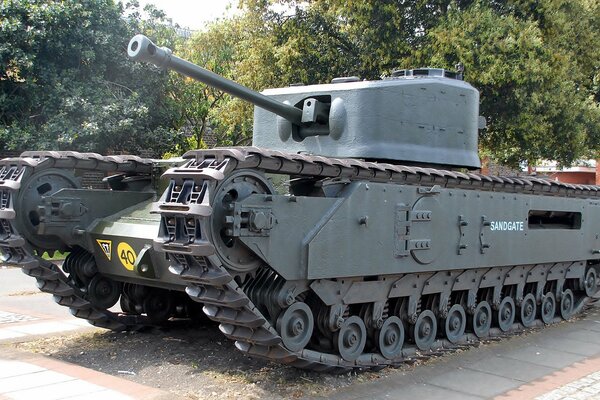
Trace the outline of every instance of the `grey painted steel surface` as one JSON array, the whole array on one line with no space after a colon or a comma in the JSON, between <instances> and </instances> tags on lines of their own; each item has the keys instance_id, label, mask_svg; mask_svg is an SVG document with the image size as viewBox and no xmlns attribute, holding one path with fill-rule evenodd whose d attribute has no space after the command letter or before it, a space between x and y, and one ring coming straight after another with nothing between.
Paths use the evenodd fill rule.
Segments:
<instances>
[{"instance_id":1,"label":"grey painted steel surface","mask_svg":"<svg viewBox=\"0 0 600 400\"><path fill-rule=\"evenodd\" d=\"M153 251L152 246L153 240L158 234L160 219L154 214L150 213L153 202L143 202L133 207L129 208L106 218L96 220L94 224L88 227L87 247L95 254L95 258L99 271L107 276L120 281L144 284L167 289L182 290L181 280L172 274L168 270L170 264L164 255ZM120 261L119 247L122 242L129 245L136 259L131 270L126 268ZM144 274L140 269L141 252L148 253L149 260L145 260L147 270ZM111 242L110 257L102 250L100 244L103 240Z\"/></svg>"},{"instance_id":2,"label":"grey painted steel surface","mask_svg":"<svg viewBox=\"0 0 600 400\"><path fill-rule=\"evenodd\" d=\"M441 77L418 76L414 77L391 78L380 81L367 81L271 89L262 92L278 100L292 104L298 104L307 97L331 96L331 107L329 118L330 135L310 137L300 141L294 139L291 131L292 127L282 119L258 107L255 108L253 142L254 146L293 153L299 152L334 157L361 158L478 168L480 163L477 153L479 94L470 84L459 80Z\"/></svg>"},{"instance_id":3,"label":"grey painted steel surface","mask_svg":"<svg viewBox=\"0 0 600 400\"><path fill-rule=\"evenodd\" d=\"M56 302L69 308L74 316L86 319L93 325L115 330L132 329L162 323L171 317L191 317L197 308L195 303L184 293L181 284L174 284L167 274L169 265L164 255L155 254L152 249L152 232L156 233L160 220L149 215L149 208L159 186L152 176L177 162L152 161L133 156L114 156L106 157L91 153L61 152L26 152L19 158L0 160L0 195L4 200L0 206L0 249L6 263L19 265L25 273L36 278L40 291L52 293ZM80 173L90 170L114 173L106 178L109 189L98 190L82 189L73 172ZM69 252L61 267L37 256L45 250L60 250ZM119 301L122 312L109 311ZM119 228L121 234L111 235L113 229Z\"/></svg>"},{"instance_id":4,"label":"grey painted steel surface","mask_svg":"<svg viewBox=\"0 0 600 400\"><path fill-rule=\"evenodd\" d=\"M204 309L209 317L221 323L221 330L241 351L304 368L324 370L377 367L405 360L419 351L450 349L490 336L504 335L561 318L566 319L581 311L598 288L597 255L595 233L598 187L561 185L534 178L504 179L455 172L290 154L255 148L239 148L189 152L183 157L190 161L166 174L172 182L160 200L162 224L155 248L175 257L173 267L187 284L186 292L197 301L207 304ZM251 190L267 180L265 173L290 174L301 180L291 184L291 196ZM241 278L253 269L239 269L239 241L246 244L257 264L253 278ZM565 245L557 244L555 250L529 251L522 242L539 247L547 241L563 239ZM177 228L193 216L200 224L201 235ZM544 322L538 317L537 308L544 309ZM313 340L308 340L304 327L310 331ZM201 204L201 212L192 211Z\"/></svg>"},{"instance_id":5,"label":"grey painted steel surface","mask_svg":"<svg viewBox=\"0 0 600 400\"><path fill-rule=\"evenodd\" d=\"M596 200L490 192L459 189L442 189L426 195L419 193L421 186L353 182L346 185L335 198L321 198L297 196L293 203L287 196L270 196L268 203L263 195L254 195L241 202L247 208L268 206L277 222L266 236L251 236L241 238L250 248L258 249L266 262L286 279L316 279L404 273L525 264L534 264L599 259L600 241L597 228L600 224L600 201ZM555 228L531 229L527 226L529 210L548 210L580 212L583 217L580 229Z\"/></svg>"}]
</instances>

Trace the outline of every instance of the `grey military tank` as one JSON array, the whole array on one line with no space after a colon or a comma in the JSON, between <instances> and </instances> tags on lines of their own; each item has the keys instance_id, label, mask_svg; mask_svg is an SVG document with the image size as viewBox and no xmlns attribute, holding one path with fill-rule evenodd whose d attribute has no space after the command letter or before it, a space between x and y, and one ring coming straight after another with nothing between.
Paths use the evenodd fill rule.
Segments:
<instances>
[{"instance_id":1,"label":"grey military tank","mask_svg":"<svg viewBox=\"0 0 600 400\"><path fill-rule=\"evenodd\" d=\"M241 351L250 355L317 371L343 371L355 368L380 368L434 352L456 349L489 337L503 336L570 318L592 302L598 288L598 265L600 258L600 192L597 186L571 185L533 177L497 177L478 174L477 136L484 123L478 114L479 92L455 73L438 69L404 70L378 82L339 77L330 84L273 89L258 93L183 60L139 34L129 42L129 57L174 70L255 104L253 146L190 151L179 161L162 164L157 161L73 153L26 153L20 158L1 161L0 247L6 259L37 278L41 289L55 294L58 303L71 307L74 314L111 329L129 329L191 314L192 304L202 305L202 310ZM113 170L107 190L82 189L76 178L79 170ZM72 251L62 269L37 257L42 250L55 248ZM289 180L289 191L277 192L271 178ZM166 189L161 191L153 178L162 172ZM108 311L119 300L123 312Z\"/></svg>"}]
</instances>

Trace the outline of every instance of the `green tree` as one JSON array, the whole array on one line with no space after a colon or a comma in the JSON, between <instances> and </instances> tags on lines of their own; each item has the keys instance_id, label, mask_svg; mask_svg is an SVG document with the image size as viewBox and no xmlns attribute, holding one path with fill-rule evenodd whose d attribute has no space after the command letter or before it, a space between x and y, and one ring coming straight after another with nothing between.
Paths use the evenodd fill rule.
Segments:
<instances>
[{"instance_id":1,"label":"green tree","mask_svg":"<svg viewBox=\"0 0 600 400\"><path fill-rule=\"evenodd\" d=\"M481 134L481 145L497 159L513 166L522 161L534 162L541 159L554 159L566 165L580 157L593 155L596 150L599 131L597 108L592 99L591 84L593 72L589 65L594 59L591 51L583 55L577 50L578 45L565 42L558 31L568 34L570 28L564 27L565 17L552 16L552 20L518 14L515 9L500 12L482 2L471 5L467 10L451 10L443 21L428 33L429 41L419 58L432 64L449 68L460 61L468 67L467 78L482 92L481 113L488 118L488 128Z\"/></svg>"},{"instance_id":2,"label":"green tree","mask_svg":"<svg viewBox=\"0 0 600 400\"><path fill-rule=\"evenodd\" d=\"M175 54L199 65L226 78L234 80L255 90L260 90L278 85L280 81L277 69L273 67L275 46L273 36L266 30L262 19L253 14L244 15L212 23L204 31L198 32L188 41L179 43L178 47L174 49ZM176 150L179 152L208 146L206 134L209 129L215 146L233 146L250 144L252 135L252 104L203 84L171 72L170 98L177 103L177 130L188 134L189 140Z\"/></svg>"},{"instance_id":3,"label":"green tree","mask_svg":"<svg viewBox=\"0 0 600 400\"><path fill-rule=\"evenodd\" d=\"M275 53L278 47L271 29L264 21L259 14L245 13L226 22L230 40L233 44L231 55L231 69L227 77L256 91L283 85L282 75L276 64L277 58ZM217 144L225 146L249 145L252 139L253 111L253 105L243 100L230 96L225 96L225 101L211 113L217 137Z\"/></svg>"},{"instance_id":4,"label":"green tree","mask_svg":"<svg viewBox=\"0 0 600 400\"><path fill-rule=\"evenodd\" d=\"M205 135L208 129L215 130L219 118L215 112L228 98L226 94L210 86L175 73L171 73L170 77L171 81L168 94L177 105L176 116L176 129L180 132L186 132L189 139L183 145L181 150L204 148L208 146L205 141ZM224 77L231 78L231 71L234 60L235 42L235 31L231 29L232 25L231 21L227 20L210 25L207 30L198 32L189 40L182 42L175 48L175 52L179 57L183 58ZM222 144L218 134L215 138L218 146Z\"/></svg>"},{"instance_id":5,"label":"green tree","mask_svg":"<svg viewBox=\"0 0 600 400\"><path fill-rule=\"evenodd\" d=\"M5 148L22 149L63 149L102 152L138 152L143 149L154 149L157 154L173 147L176 137L169 133L172 122L172 103L164 96L167 79L166 74L151 74L148 67L131 62L126 56L126 46L134 31L152 24L166 26L163 16L154 9L151 18L158 18L154 23L145 25L138 20L139 10L135 1L130 6L131 16L126 20L123 6L110 0L59 1L55 0L2 0L0 6L0 142ZM164 35L165 30L154 30Z\"/></svg>"},{"instance_id":6,"label":"green tree","mask_svg":"<svg viewBox=\"0 0 600 400\"><path fill-rule=\"evenodd\" d=\"M246 0L242 3L246 8L246 12L261 17L276 40L277 65L283 78L286 82L325 83L337 76L357 75L362 78L375 79L399 67L406 67L415 50L420 48L427 40L425 33L445 15L450 4L456 4L462 8L465 1L439 0L435 1L411 0L314 0L307 3L290 0L271 1L263 0Z\"/></svg>"}]
</instances>

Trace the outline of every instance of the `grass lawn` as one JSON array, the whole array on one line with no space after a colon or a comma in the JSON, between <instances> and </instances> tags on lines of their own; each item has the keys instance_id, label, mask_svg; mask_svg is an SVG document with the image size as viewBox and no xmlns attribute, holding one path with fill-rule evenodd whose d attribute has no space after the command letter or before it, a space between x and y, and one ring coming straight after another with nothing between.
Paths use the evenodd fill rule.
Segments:
<instances>
[{"instance_id":1,"label":"grass lawn","mask_svg":"<svg viewBox=\"0 0 600 400\"><path fill-rule=\"evenodd\" d=\"M42 258L46 260L52 261L55 260L64 260L65 258L69 253L70 252L66 252L62 253L58 251L57 251L52 255L51 256L48 252L44 252L42 255Z\"/></svg>"}]
</instances>

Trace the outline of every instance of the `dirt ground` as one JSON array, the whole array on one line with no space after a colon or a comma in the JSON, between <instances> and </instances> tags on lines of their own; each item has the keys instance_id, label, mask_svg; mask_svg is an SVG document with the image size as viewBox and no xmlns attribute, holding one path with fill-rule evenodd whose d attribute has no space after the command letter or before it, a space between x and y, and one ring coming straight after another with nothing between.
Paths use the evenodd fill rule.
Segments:
<instances>
[{"instance_id":1,"label":"dirt ground","mask_svg":"<svg viewBox=\"0 0 600 400\"><path fill-rule=\"evenodd\" d=\"M318 397L326 398L328 394L339 388L362 382L374 380L415 367L407 364L398 369L389 368L378 372L355 372L338 375L313 373L248 357L236 349L232 342L223 337L216 325L209 322L204 324L184 325L141 332L121 333L106 331L48 338L16 344L19 349L39 353L106 373L122 377L146 385L163 389L186 399L270 399Z\"/></svg>"}]
</instances>

